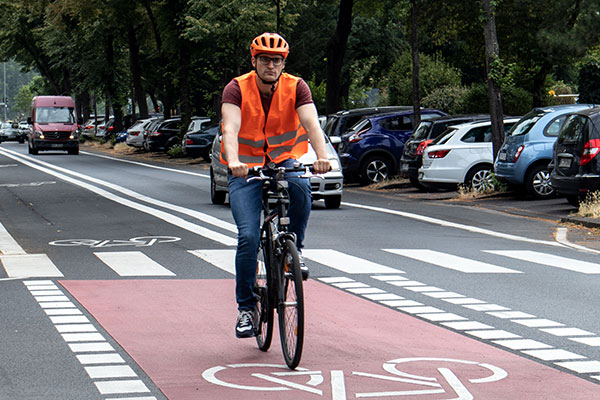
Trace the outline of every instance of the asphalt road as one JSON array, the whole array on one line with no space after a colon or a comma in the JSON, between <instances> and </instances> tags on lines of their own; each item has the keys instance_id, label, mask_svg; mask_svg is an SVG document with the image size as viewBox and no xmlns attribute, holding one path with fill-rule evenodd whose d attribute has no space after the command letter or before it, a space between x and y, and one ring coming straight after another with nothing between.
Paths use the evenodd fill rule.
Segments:
<instances>
[{"instance_id":1,"label":"asphalt road","mask_svg":"<svg viewBox=\"0 0 600 400\"><path fill-rule=\"evenodd\" d=\"M114 157L91 149L73 157L60 152L28 156L24 145L3 142L0 148L0 312L3 322L0 326L0 399L89 399L280 398L284 389L288 398L354 398L358 393L383 396L380 389L404 398L443 399L458 394L459 398L564 399L600 397L600 322L597 317L599 265L596 231L558 222L572 210L562 198L542 202L511 196L466 200L449 193L423 194L406 187L382 190L347 186L341 209L328 211L321 202L314 202L304 250L313 277L306 284L308 326L305 352L298 376L276 374L282 359L276 341L268 353L257 352L251 341L234 340L235 305L233 298L232 260L235 249L235 229L228 206L210 205L206 164L163 163L157 158Z\"/></svg>"}]
</instances>

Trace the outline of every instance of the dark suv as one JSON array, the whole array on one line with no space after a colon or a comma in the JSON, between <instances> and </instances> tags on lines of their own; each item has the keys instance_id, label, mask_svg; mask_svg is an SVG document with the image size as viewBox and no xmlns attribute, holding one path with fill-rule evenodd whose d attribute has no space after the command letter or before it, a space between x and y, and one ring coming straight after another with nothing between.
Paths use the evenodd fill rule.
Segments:
<instances>
[{"instance_id":1,"label":"dark suv","mask_svg":"<svg viewBox=\"0 0 600 400\"><path fill-rule=\"evenodd\" d=\"M550 176L552 185L555 191L560 194L565 195L569 203L577 207L580 201L589 193L600 189L600 141L600 107L575 112L567 115L553 148L553 159L549 167L552 171Z\"/></svg>"},{"instance_id":2,"label":"dark suv","mask_svg":"<svg viewBox=\"0 0 600 400\"><path fill-rule=\"evenodd\" d=\"M364 116L391 112L395 111L410 110L413 108L409 106L384 106L380 107L372 107L338 111L336 113L328 115L326 123L323 131L330 137L342 136L345 133ZM334 147L337 151L338 144L334 142Z\"/></svg>"},{"instance_id":3,"label":"dark suv","mask_svg":"<svg viewBox=\"0 0 600 400\"><path fill-rule=\"evenodd\" d=\"M457 125L474 121L489 119L491 116L484 114L479 114L475 115L466 115L444 116L423 120L419 123L412 134L405 143L401 159L400 174L403 178L408 178L413 186L422 190L426 188L418 181L418 170L422 165L422 161L424 149L428 145L451 125Z\"/></svg>"},{"instance_id":4,"label":"dark suv","mask_svg":"<svg viewBox=\"0 0 600 400\"><path fill-rule=\"evenodd\" d=\"M180 133L181 118L172 118L164 121L154 130L148 133L145 139L144 148L150 151L162 150L167 151L175 145L180 143L179 133Z\"/></svg>"},{"instance_id":5,"label":"dark suv","mask_svg":"<svg viewBox=\"0 0 600 400\"><path fill-rule=\"evenodd\" d=\"M345 179L348 181L357 180L364 184L368 184L381 181L395 175L399 166L404 144L413 131L414 121L412 107L404 110L391 113L370 115L365 117L351 128L352 130L344 134L338 149ZM421 119L426 120L445 115L442 111L425 109L421 111Z\"/></svg>"}]
</instances>

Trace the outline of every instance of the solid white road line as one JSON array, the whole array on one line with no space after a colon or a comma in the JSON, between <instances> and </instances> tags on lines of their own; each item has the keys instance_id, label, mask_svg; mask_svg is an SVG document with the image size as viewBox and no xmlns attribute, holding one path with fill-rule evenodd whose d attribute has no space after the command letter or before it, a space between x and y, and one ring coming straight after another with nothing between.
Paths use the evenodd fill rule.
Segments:
<instances>
[{"instance_id":1,"label":"solid white road line","mask_svg":"<svg viewBox=\"0 0 600 400\"><path fill-rule=\"evenodd\" d=\"M385 251L395 254L436 265L445 268L467 273L520 273L522 272L503 267L453 255L432 250L422 249L382 249Z\"/></svg>"},{"instance_id":2,"label":"solid white road line","mask_svg":"<svg viewBox=\"0 0 600 400\"><path fill-rule=\"evenodd\" d=\"M22 255L26 254L26 253L8 232L0 222L0 254L7 255Z\"/></svg>"},{"instance_id":3,"label":"solid white road line","mask_svg":"<svg viewBox=\"0 0 600 400\"><path fill-rule=\"evenodd\" d=\"M33 168L54 176L62 180L81 187L108 199L141 212L146 213L171 224L227 246L233 246L237 244L237 239L222 234L213 230L197 225L171 214L122 197L88 183L81 181L59 172L49 169L52 168L60 168L49 165L47 168L30 161L23 155L16 156L8 153L0 149L0 154L3 154ZM207 220L204 222L211 223L209 220L225 229L230 228L227 223L207 215ZM177 208L177 210L185 211L186 209L179 207L143 196L151 201L167 205ZM68 170L62 169L66 173L74 175L80 175L86 179L94 181L94 178L84 176ZM118 185L108 184L105 185L114 189ZM133 195L135 192L123 190ZM201 213L190 211L194 215ZM35 162L39 163L41 162L35 159Z\"/></svg>"},{"instance_id":4,"label":"solid white road line","mask_svg":"<svg viewBox=\"0 0 600 400\"><path fill-rule=\"evenodd\" d=\"M524 250L483 250L486 252L525 261L557 268L588 274L600 274L600 264L586 262L539 252Z\"/></svg>"},{"instance_id":5,"label":"solid white road line","mask_svg":"<svg viewBox=\"0 0 600 400\"><path fill-rule=\"evenodd\" d=\"M143 253L138 251L126 251L124 252L93 252L97 257L119 275L122 276L175 276L175 274L169 270L163 267Z\"/></svg>"}]
</instances>

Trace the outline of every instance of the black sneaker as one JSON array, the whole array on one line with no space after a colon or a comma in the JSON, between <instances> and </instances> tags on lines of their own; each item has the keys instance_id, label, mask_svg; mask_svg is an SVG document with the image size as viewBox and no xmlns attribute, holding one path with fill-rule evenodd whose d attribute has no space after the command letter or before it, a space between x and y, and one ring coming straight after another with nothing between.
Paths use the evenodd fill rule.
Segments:
<instances>
[{"instance_id":1,"label":"black sneaker","mask_svg":"<svg viewBox=\"0 0 600 400\"><path fill-rule=\"evenodd\" d=\"M310 273L309 269L306 265L304 261L304 259L301 253L300 252L298 253L299 257L300 267L302 275L302 279L306 281L309 277Z\"/></svg>"},{"instance_id":2,"label":"black sneaker","mask_svg":"<svg viewBox=\"0 0 600 400\"><path fill-rule=\"evenodd\" d=\"M253 312L245 310L238 313L238 316L235 331L236 329L236 338L243 338L254 337L255 333L253 323L254 318L253 317Z\"/></svg>"}]
</instances>

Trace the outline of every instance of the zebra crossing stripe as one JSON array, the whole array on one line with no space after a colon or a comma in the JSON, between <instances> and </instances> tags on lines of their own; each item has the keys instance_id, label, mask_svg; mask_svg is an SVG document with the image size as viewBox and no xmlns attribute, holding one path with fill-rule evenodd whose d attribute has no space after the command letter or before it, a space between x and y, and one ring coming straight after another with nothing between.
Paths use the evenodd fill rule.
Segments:
<instances>
[{"instance_id":1,"label":"zebra crossing stripe","mask_svg":"<svg viewBox=\"0 0 600 400\"><path fill-rule=\"evenodd\" d=\"M230 249L223 250L217 249L213 249L209 250L192 250L187 252L198 257L220 269L233 275L235 275L235 254L236 250Z\"/></svg>"},{"instance_id":2,"label":"zebra crossing stripe","mask_svg":"<svg viewBox=\"0 0 600 400\"><path fill-rule=\"evenodd\" d=\"M25 277L29 278L40 277L63 277L63 275L49 258L46 254L18 254L13 255L0 255L0 260L6 272L9 277Z\"/></svg>"},{"instance_id":3,"label":"zebra crossing stripe","mask_svg":"<svg viewBox=\"0 0 600 400\"><path fill-rule=\"evenodd\" d=\"M522 272L511 269L470 259L449 254L431 250L423 249L383 249L384 251L425 262L445 268L467 273L520 273Z\"/></svg>"},{"instance_id":4,"label":"zebra crossing stripe","mask_svg":"<svg viewBox=\"0 0 600 400\"><path fill-rule=\"evenodd\" d=\"M504 256L547 266L569 270L586 274L600 274L600 264L586 262L539 252L518 250L484 250L485 252Z\"/></svg>"},{"instance_id":5,"label":"zebra crossing stripe","mask_svg":"<svg viewBox=\"0 0 600 400\"><path fill-rule=\"evenodd\" d=\"M175 276L175 274L162 266L141 252L137 251L127 252L95 252L94 254L102 261L119 275L122 276Z\"/></svg>"},{"instance_id":6,"label":"zebra crossing stripe","mask_svg":"<svg viewBox=\"0 0 600 400\"><path fill-rule=\"evenodd\" d=\"M357 257L346 254L335 250L327 249L303 249L302 253L305 258L349 274L384 274L405 273L403 271L376 263Z\"/></svg>"}]
</instances>

